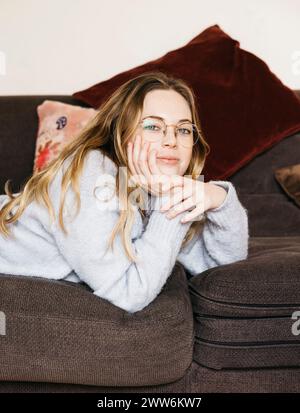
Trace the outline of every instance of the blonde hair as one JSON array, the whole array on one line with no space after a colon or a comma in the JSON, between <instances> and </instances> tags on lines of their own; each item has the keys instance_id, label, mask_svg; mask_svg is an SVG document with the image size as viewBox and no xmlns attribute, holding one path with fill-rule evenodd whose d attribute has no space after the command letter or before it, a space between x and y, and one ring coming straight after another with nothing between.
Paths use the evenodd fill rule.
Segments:
<instances>
[{"instance_id":1,"label":"blonde hair","mask_svg":"<svg viewBox=\"0 0 300 413\"><path fill-rule=\"evenodd\" d=\"M52 219L55 219L53 207L48 193L49 185L65 160L72 155L72 160L62 177L61 186L59 214L59 224L62 230L67 233L63 220L63 211L67 189L70 184L76 195L77 214L80 208L79 178L83 168L85 158L90 151L97 149L110 158L117 165L116 184L116 189L119 194L120 166L126 166L128 171L127 185L131 176L128 163L126 146L136 129L142 112L144 99L148 92L156 89L167 90L174 90L183 96L188 103L192 116L192 121L198 128L200 135L198 142L193 146L191 161L185 173L195 179L200 175L210 148L204 138L195 103L195 96L193 90L184 80L176 78L160 71L150 71L142 74L124 83L99 107L96 115L83 129L62 151L49 165L42 170L34 173L25 181L20 192L14 195L8 187L8 180L5 184L5 193L9 196L9 200L0 211L0 230L5 236L9 236L8 224L16 222L27 206L34 200L40 204L44 204L48 210ZM118 233L120 233L127 257L131 260L136 261L136 257L133 252L130 235L134 219L134 210L130 208L121 208L120 216L113 230L107 246L113 248L113 242ZM196 235L203 226L205 218L193 222L188 230L181 247L182 248ZM134 189L127 186L127 199L119 199L120 204L130 206L130 202L126 202ZM140 213L144 215L143 211L139 208Z\"/></svg>"}]
</instances>

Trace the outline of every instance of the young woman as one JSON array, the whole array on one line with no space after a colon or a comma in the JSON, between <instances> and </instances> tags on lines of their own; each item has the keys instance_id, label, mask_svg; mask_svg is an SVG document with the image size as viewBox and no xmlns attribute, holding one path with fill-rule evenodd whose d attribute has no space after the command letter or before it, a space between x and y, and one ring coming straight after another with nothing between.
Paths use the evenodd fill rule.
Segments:
<instances>
[{"instance_id":1,"label":"young woman","mask_svg":"<svg viewBox=\"0 0 300 413\"><path fill-rule=\"evenodd\" d=\"M186 82L160 72L146 72L124 83L100 107L96 116L47 168L31 176L23 186L21 192L12 195L6 182L4 195L0 199L0 274L34 276L86 283L100 297L129 312L142 310L157 297L169 276L177 260L183 264L191 275L195 276L209 268L245 259L248 253L248 221L247 212L239 201L235 188L229 181L211 181L206 183L199 179L207 155L210 149L204 138L195 105L195 95Z\"/></svg>"}]
</instances>

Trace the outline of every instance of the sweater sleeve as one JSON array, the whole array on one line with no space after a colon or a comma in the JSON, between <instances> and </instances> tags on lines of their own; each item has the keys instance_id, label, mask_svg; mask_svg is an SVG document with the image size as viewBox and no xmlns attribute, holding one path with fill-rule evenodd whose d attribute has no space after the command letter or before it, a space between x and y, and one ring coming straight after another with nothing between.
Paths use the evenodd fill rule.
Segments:
<instances>
[{"instance_id":1,"label":"sweater sleeve","mask_svg":"<svg viewBox=\"0 0 300 413\"><path fill-rule=\"evenodd\" d=\"M204 224L201 234L195 237L179 254L177 260L182 263L187 270L194 276L210 268L221 265L230 263L247 258L248 254L249 228L248 230L248 212L242 205L239 200L235 189L232 183L228 181L209 181L222 187L228 191L225 199L219 207L205 212L207 219Z\"/></svg>"},{"instance_id":2,"label":"sweater sleeve","mask_svg":"<svg viewBox=\"0 0 300 413\"><path fill-rule=\"evenodd\" d=\"M57 223L52 226L53 236L62 255L79 277L83 281L92 288L94 294L131 313L141 310L154 300L161 290L172 271L180 248L185 235L192 223L181 223L182 214L175 219L169 220L159 209L158 202L161 206L167 196L155 197L156 209L151 216L146 229L138 239L131 236L133 250L139 261L133 262L127 258L119 232L113 243L113 251L110 247L106 252L107 243L120 214L117 194L113 197L106 208L103 202L94 196L95 183L97 179L94 174L90 174L81 182L81 207L78 214L70 219L63 218L68 233L66 236ZM70 208L74 202L70 194L67 194L66 201Z\"/></svg>"}]
</instances>

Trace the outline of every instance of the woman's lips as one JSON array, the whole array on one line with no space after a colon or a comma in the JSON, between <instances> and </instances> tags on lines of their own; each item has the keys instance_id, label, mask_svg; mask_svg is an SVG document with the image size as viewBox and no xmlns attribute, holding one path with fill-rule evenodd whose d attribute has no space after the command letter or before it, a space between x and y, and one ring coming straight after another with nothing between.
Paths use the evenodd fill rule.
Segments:
<instances>
[{"instance_id":1,"label":"woman's lips","mask_svg":"<svg viewBox=\"0 0 300 413\"><path fill-rule=\"evenodd\" d=\"M159 158L157 158L159 162L160 161L167 164L177 164L179 160L177 159L160 158Z\"/></svg>"}]
</instances>

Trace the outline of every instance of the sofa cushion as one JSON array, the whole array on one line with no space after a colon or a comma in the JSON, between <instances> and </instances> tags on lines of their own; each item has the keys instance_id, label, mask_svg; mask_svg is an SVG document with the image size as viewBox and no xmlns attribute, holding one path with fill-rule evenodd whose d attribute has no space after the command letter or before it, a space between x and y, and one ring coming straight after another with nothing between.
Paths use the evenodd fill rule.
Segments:
<instances>
[{"instance_id":1,"label":"sofa cushion","mask_svg":"<svg viewBox=\"0 0 300 413\"><path fill-rule=\"evenodd\" d=\"M250 238L249 253L248 259L212 268L202 273L189 279L189 286L195 321L195 348L194 359L201 364L214 369L231 368L252 368L290 366L300 366L300 335L294 334L292 327L296 321L292 317L294 312L300 310L300 237L260 237Z\"/></svg>"},{"instance_id":2,"label":"sofa cushion","mask_svg":"<svg viewBox=\"0 0 300 413\"><path fill-rule=\"evenodd\" d=\"M155 385L175 381L184 376L192 361L194 338L194 324L185 271L182 265L177 262L171 274L158 297L143 310L135 313L129 313L94 295L89 287L84 283L78 284L61 280L54 280L37 277L8 275L0 274L0 309L6 316L6 335L0 335L0 381L21 381L71 383L101 386L132 386Z\"/></svg>"}]
</instances>

